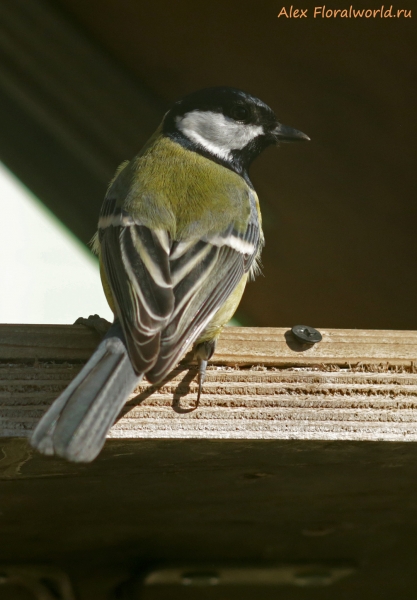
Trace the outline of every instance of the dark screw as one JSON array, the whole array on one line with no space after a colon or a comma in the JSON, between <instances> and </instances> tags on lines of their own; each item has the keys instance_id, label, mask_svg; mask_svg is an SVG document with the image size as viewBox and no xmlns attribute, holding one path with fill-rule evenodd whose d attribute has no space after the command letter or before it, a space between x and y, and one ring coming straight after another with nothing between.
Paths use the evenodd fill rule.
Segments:
<instances>
[{"instance_id":1,"label":"dark screw","mask_svg":"<svg viewBox=\"0 0 417 600\"><path fill-rule=\"evenodd\" d=\"M300 342L304 344L310 344L312 345L322 340L322 336L319 331L311 327L303 325L295 325L291 330L295 338Z\"/></svg>"}]
</instances>

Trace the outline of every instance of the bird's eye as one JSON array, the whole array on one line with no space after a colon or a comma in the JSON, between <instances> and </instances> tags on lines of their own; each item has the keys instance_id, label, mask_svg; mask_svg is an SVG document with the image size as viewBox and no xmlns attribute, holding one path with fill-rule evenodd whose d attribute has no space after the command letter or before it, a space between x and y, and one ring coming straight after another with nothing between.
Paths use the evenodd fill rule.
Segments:
<instances>
[{"instance_id":1,"label":"bird's eye","mask_svg":"<svg viewBox=\"0 0 417 600\"><path fill-rule=\"evenodd\" d=\"M235 105L230 108L229 113L230 117L237 121L244 122L248 122L250 119L250 114L249 110L245 107L241 105Z\"/></svg>"}]
</instances>

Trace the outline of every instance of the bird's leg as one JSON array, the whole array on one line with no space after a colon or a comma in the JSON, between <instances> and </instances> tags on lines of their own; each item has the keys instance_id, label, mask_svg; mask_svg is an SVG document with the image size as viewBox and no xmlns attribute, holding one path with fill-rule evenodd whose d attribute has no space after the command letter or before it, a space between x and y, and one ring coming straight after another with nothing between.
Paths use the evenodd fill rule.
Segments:
<instances>
[{"instance_id":1,"label":"bird's leg","mask_svg":"<svg viewBox=\"0 0 417 600\"><path fill-rule=\"evenodd\" d=\"M203 384L205 380L206 370L208 360L211 358L215 350L216 344L216 340L212 340L210 341L206 341L196 345L194 348L194 356L197 358L199 366L198 371L198 385L199 385L197 398L197 402L196 407L198 406L200 399Z\"/></svg>"},{"instance_id":2,"label":"bird's leg","mask_svg":"<svg viewBox=\"0 0 417 600\"><path fill-rule=\"evenodd\" d=\"M99 334L101 338L105 338L104 337L112 324L110 322L96 314L95 315L91 315L87 318L81 317L76 320L74 324L81 324L91 329Z\"/></svg>"},{"instance_id":3,"label":"bird's leg","mask_svg":"<svg viewBox=\"0 0 417 600\"><path fill-rule=\"evenodd\" d=\"M196 408L199 404L200 398L202 390L202 387L205 380L206 370L207 364L207 360L205 360L199 359L198 381L198 390Z\"/></svg>"}]
</instances>

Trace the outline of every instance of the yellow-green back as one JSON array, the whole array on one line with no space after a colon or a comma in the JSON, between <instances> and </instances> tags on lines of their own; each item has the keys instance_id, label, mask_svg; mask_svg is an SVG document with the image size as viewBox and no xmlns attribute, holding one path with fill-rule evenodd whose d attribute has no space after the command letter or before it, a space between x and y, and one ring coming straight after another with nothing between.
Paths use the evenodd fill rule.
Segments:
<instances>
[{"instance_id":1,"label":"yellow-green back","mask_svg":"<svg viewBox=\"0 0 417 600\"><path fill-rule=\"evenodd\" d=\"M188 150L169 138L160 135L158 131L139 155L123 166L110 186L108 195L116 198L118 206L122 207L143 224L152 229L166 229L173 239L197 238L223 231L231 224L240 232L245 232L250 214L250 189L244 179L232 171L194 152Z\"/></svg>"}]
</instances>

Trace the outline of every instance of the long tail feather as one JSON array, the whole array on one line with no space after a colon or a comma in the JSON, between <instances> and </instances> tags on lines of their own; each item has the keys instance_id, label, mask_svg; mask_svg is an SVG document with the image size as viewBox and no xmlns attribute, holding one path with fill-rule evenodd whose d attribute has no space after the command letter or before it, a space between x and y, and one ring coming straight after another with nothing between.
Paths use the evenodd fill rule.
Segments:
<instances>
[{"instance_id":1,"label":"long tail feather","mask_svg":"<svg viewBox=\"0 0 417 600\"><path fill-rule=\"evenodd\" d=\"M125 346L119 323L115 323L90 359L78 375L57 399L40 421L31 438L31 445L39 451L48 455L58 455L74 462L90 462L97 456L105 443L106 435L129 396L143 376L134 372Z\"/></svg>"}]
</instances>

